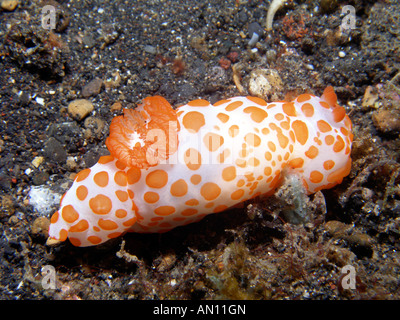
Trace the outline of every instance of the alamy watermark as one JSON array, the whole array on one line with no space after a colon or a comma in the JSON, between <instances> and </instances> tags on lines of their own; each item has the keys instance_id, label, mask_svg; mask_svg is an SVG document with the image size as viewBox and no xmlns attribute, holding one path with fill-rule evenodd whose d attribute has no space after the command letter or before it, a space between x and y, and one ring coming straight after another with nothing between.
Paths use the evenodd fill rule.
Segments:
<instances>
[{"instance_id":1,"label":"alamy watermark","mask_svg":"<svg viewBox=\"0 0 400 320\"><path fill-rule=\"evenodd\" d=\"M350 265L346 265L341 269L341 273L344 274L344 275L341 280L341 285L343 289L352 289L352 290L356 289L356 271L354 267Z\"/></svg>"},{"instance_id":2,"label":"alamy watermark","mask_svg":"<svg viewBox=\"0 0 400 320\"><path fill-rule=\"evenodd\" d=\"M347 5L342 7L342 15L344 15L340 28L341 32L346 33L346 32L350 32L350 30L356 29L356 18L355 9L352 5Z\"/></svg>"},{"instance_id":3,"label":"alamy watermark","mask_svg":"<svg viewBox=\"0 0 400 320\"><path fill-rule=\"evenodd\" d=\"M56 271L54 266L50 265L46 265L42 267L41 272L42 275L41 284L44 290L52 290L56 289Z\"/></svg>"},{"instance_id":4,"label":"alamy watermark","mask_svg":"<svg viewBox=\"0 0 400 320\"><path fill-rule=\"evenodd\" d=\"M50 5L47 5L43 7L41 13L41 25L43 29L51 30L56 28L56 10L54 6Z\"/></svg>"}]
</instances>

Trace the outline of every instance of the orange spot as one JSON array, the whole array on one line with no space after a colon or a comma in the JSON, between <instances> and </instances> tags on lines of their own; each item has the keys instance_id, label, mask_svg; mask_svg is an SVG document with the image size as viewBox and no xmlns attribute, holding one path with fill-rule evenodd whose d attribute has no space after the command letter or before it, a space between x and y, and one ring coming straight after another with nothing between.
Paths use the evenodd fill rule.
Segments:
<instances>
[{"instance_id":1,"label":"orange spot","mask_svg":"<svg viewBox=\"0 0 400 320\"><path fill-rule=\"evenodd\" d=\"M229 100L221 100L219 101L218 101L213 105L214 107L219 106L223 104L229 103L231 101Z\"/></svg>"},{"instance_id":2,"label":"orange spot","mask_svg":"<svg viewBox=\"0 0 400 320\"><path fill-rule=\"evenodd\" d=\"M158 201L159 201L159 195L157 193L153 192L149 191L151 192L146 192L144 195L144 200L148 203L154 203Z\"/></svg>"},{"instance_id":3,"label":"orange spot","mask_svg":"<svg viewBox=\"0 0 400 320\"><path fill-rule=\"evenodd\" d=\"M308 129L307 125L302 121L300 120L296 120L292 123L292 127L294 131L297 141L302 145L303 145L307 142L308 138Z\"/></svg>"},{"instance_id":4,"label":"orange spot","mask_svg":"<svg viewBox=\"0 0 400 320\"><path fill-rule=\"evenodd\" d=\"M290 129L290 121L283 121L280 123L280 127L283 129L288 130Z\"/></svg>"},{"instance_id":5,"label":"orange spot","mask_svg":"<svg viewBox=\"0 0 400 320\"><path fill-rule=\"evenodd\" d=\"M303 113L306 117L312 117L314 114L314 108L312 104L308 103L304 103L301 107L301 109Z\"/></svg>"},{"instance_id":6,"label":"orange spot","mask_svg":"<svg viewBox=\"0 0 400 320\"><path fill-rule=\"evenodd\" d=\"M220 205L216 206L213 210L213 213L217 213L225 210L228 208L226 205Z\"/></svg>"},{"instance_id":7,"label":"orange spot","mask_svg":"<svg viewBox=\"0 0 400 320\"><path fill-rule=\"evenodd\" d=\"M51 223L53 224L57 222L59 218L59 211L56 211L52 216L50 220Z\"/></svg>"},{"instance_id":8,"label":"orange spot","mask_svg":"<svg viewBox=\"0 0 400 320\"><path fill-rule=\"evenodd\" d=\"M307 101L311 99L311 95L309 94L300 94L302 95L298 96L296 100L298 101L296 102L301 102L299 103Z\"/></svg>"},{"instance_id":9,"label":"orange spot","mask_svg":"<svg viewBox=\"0 0 400 320\"><path fill-rule=\"evenodd\" d=\"M114 180L117 185L122 186L122 187L127 186L127 174L123 171L117 171L114 176Z\"/></svg>"},{"instance_id":10,"label":"orange spot","mask_svg":"<svg viewBox=\"0 0 400 320\"><path fill-rule=\"evenodd\" d=\"M245 160L241 159L237 159L235 162L235 163L238 167L245 168L247 166L247 162Z\"/></svg>"},{"instance_id":11,"label":"orange spot","mask_svg":"<svg viewBox=\"0 0 400 320\"><path fill-rule=\"evenodd\" d=\"M208 133L204 136L203 141L207 149L212 152L216 151L216 150L222 146L224 142L224 138L221 136L217 134L213 133Z\"/></svg>"},{"instance_id":12,"label":"orange spot","mask_svg":"<svg viewBox=\"0 0 400 320\"><path fill-rule=\"evenodd\" d=\"M126 217L127 215L127 211L123 209L118 209L117 211L116 209L115 215L116 217L121 219Z\"/></svg>"},{"instance_id":13,"label":"orange spot","mask_svg":"<svg viewBox=\"0 0 400 320\"><path fill-rule=\"evenodd\" d=\"M225 110L228 111L232 111L236 109L242 105L243 105L243 102L241 101L235 101L231 103L225 107Z\"/></svg>"},{"instance_id":14,"label":"orange spot","mask_svg":"<svg viewBox=\"0 0 400 320\"><path fill-rule=\"evenodd\" d=\"M252 106L250 107L246 107L243 111L248 114L250 114L251 119L255 122L260 123L266 118L268 117L268 113L264 110L261 108Z\"/></svg>"},{"instance_id":15,"label":"orange spot","mask_svg":"<svg viewBox=\"0 0 400 320\"><path fill-rule=\"evenodd\" d=\"M351 167L351 158L348 158L347 163L342 167L329 174L327 178L328 182L336 182L340 183L344 177L348 175L350 173Z\"/></svg>"},{"instance_id":16,"label":"orange spot","mask_svg":"<svg viewBox=\"0 0 400 320\"><path fill-rule=\"evenodd\" d=\"M131 227L137 220L137 218L135 217L132 218L122 223L125 227Z\"/></svg>"},{"instance_id":17,"label":"orange spot","mask_svg":"<svg viewBox=\"0 0 400 320\"><path fill-rule=\"evenodd\" d=\"M91 171L90 169L85 169L81 171L77 174L77 175L75 179L75 182L79 182L85 180L87 178Z\"/></svg>"},{"instance_id":18,"label":"orange spot","mask_svg":"<svg viewBox=\"0 0 400 320\"><path fill-rule=\"evenodd\" d=\"M83 219L76 224L70 227L69 232L82 232L88 229L89 228L89 224L87 220Z\"/></svg>"},{"instance_id":19,"label":"orange spot","mask_svg":"<svg viewBox=\"0 0 400 320\"><path fill-rule=\"evenodd\" d=\"M61 241L65 241L67 239L68 235L68 231L64 229L61 229L59 233L59 240Z\"/></svg>"},{"instance_id":20,"label":"orange spot","mask_svg":"<svg viewBox=\"0 0 400 320\"><path fill-rule=\"evenodd\" d=\"M192 132L197 133L200 129L202 127L205 125L205 119L203 114L199 112L195 111L191 111L186 114L185 115L182 120L182 123L185 128L190 132Z\"/></svg>"},{"instance_id":21,"label":"orange spot","mask_svg":"<svg viewBox=\"0 0 400 320\"><path fill-rule=\"evenodd\" d=\"M231 194L231 199L234 200L238 200L243 197L244 193L244 190L240 189L239 189L235 191Z\"/></svg>"},{"instance_id":22,"label":"orange spot","mask_svg":"<svg viewBox=\"0 0 400 320\"><path fill-rule=\"evenodd\" d=\"M294 132L291 130L290 132L289 130L289 135L292 141L292 142L296 142L294 141L296 140Z\"/></svg>"},{"instance_id":23,"label":"orange spot","mask_svg":"<svg viewBox=\"0 0 400 320\"><path fill-rule=\"evenodd\" d=\"M208 203L204 206L204 207L208 209L213 207L214 206L214 202L210 202Z\"/></svg>"},{"instance_id":24,"label":"orange spot","mask_svg":"<svg viewBox=\"0 0 400 320\"><path fill-rule=\"evenodd\" d=\"M349 132L346 128L342 127L340 129L341 133L345 136L348 136L349 134Z\"/></svg>"},{"instance_id":25,"label":"orange spot","mask_svg":"<svg viewBox=\"0 0 400 320\"><path fill-rule=\"evenodd\" d=\"M320 101L319 103L321 107L325 108L326 109L330 109L330 105L326 102L324 101Z\"/></svg>"},{"instance_id":26,"label":"orange spot","mask_svg":"<svg viewBox=\"0 0 400 320\"><path fill-rule=\"evenodd\" d=\"M325 170L329 170L333 168L335 166L335 162L332 160L328 160L324 162L323 166Z\"/></svg>"},{"instance_id":27,"label":"orange spot","mask_svg":"<svg viewBox=\"0 0 400 320\"><path fill-rule=\"evenodd\" d=\"M344 149L345 145L345 143L341 136L338 135L337 137L337 141L334 143L333 147L333 151L335 152L339 152Z\"/></svg>"},{"instance_id":28,"label":"orange spot","mask_svg":"<svg viewBox=\"0 0 400 320\"><path fill-rule=\"evenodd\" d=\"M246 182L242 179L238 181L236 185L238 186L236 187L242 187L245 183Z\"/></svg>"},{"instance_id":29,"label":"orange spot","mask_svg":"<svg viewBox=\"0 0 400 320\"><path fill-rule=\"evenodd\" d=\"M287 146L289 142L289 138L283 134L282 133L278 133L277 136L279 144L281 148L286 148L286 146Z\"/></svg>"},{"instance_id":30,"label":"orange spot","mask_svg":"<svg viewBox=\"0 0 400 320\"><path fill-rule=\"evenodd\" d=\"M196 199L189 199L191 200L187 200L185 203L186 205L191 206L197 206L199 203L200 202Z\"/></svg>"},{"instance_id":31,"label":"orange spot","mask_svg":"<svg viewBox=\"0 0 400 320\"><path fill-rule=\"evenodd\" d=\"M106 155L108 156L101 156L98 161L98 163L102 164L106 164L113 161L114 159L114 157L110 155Z\"/></svg>"},{"instance_id":32,"label":"orange spot","mask_svg":"<svg viewBox=\"0 0 400 320\"><path fill-rule=\"evenodd\" d=\"M310 147L305 153L305 154L308 158L313 159L318 156L319 152L318 148L317 148L314 146L310 146Z\"/></svg>"},{"instance_id":33,"label":"orange spot","mask_svg":"<svg viewBox=\"0 0 400 320\"><path fill-rule=\"evenodd\" d=\"M238 135L239 131L239 127L236 125L232 125L228 130L228 134L232 137L236 137Z\"/></svg>"},{"instance_id":34,"label":"orange spot","mask_svg":"<svg viewBox=\"0 0 400 320\"><path fill-rule=\"evenodd\" d=\"M209 106L210 104L209 102L203 99L196 99L198 100L193 100L189 102L188 103L189 106L196 107L202 107Z\"/></svg>"},{"instance_id":35,"label":"orange spot","mask_svg":"<svg viewBox=\"0 0 400 320\"><path fill-rule=\"evenodd\" d=\"M328 102L330 106L334 106L337 102L337 97L332 86L328 86L324 91L322 96L320 97L323 99L327 102Z\"/></svg>"},{"instance_id":36,"label":"orange spot","mask_svg":"<svg viewBox=\"0 0 400 320\"><path fill-rule=\"evenodd\" d=\"M254 167L255 167L259 166L260 162L257 158L253 157L252 157L248 159L248 165Z\"/></svg>"},{"instance_id":37,"label":"orange spot","mask_svg":"<svg viewBox=\"0 0 400 320\"><path fill-rule=\"evenodd\" d=\"M301 158L296 158L294 159L290 161L289 161L288 165L292 167L293 168L301 168L303 166L304 162L305 161Z\"/></svg>"},{"instance_id":38,"label":"orange spot","mask_svg":"<svg viewBox=\"0 0 400 320\"><path fill-rule=\"evenodd\" d=\"M170 193L174 196L176 197L180 197L184 196L187 192L188 190L188 186L185 180L181 179L179 180L178 180L171 185Z\"/></svg>"},{"instance_id":39,"label":"orange spot","mask_svg":"<svg viewBox=\"0 0 400 320\"><path fill-rule=\"evenodd\" d=\"M107 237L111 239L116 238L122 235L122 233L120 232L114 232L107 235Z\"/></svg>"},{"instance_id":40,"label":"orange spot","mask_svg":"<svg viewBox=\"0 0 400 320\"><path fill-rule=\"evenodd\" d=\"M323 133L328 132L332 130L332 128L330 124L323 120L319 120L318 122L317 120L317 125L319 130Z\"/></svg>"},{"instance_id":41,"label":"orange spot","mask_svg":"<svg viewBox=\"0 0 400 320\"><path fill-rule=\"evenodd\" d=\"M201 166L202 161L201 159L201 155L198 150L193 148L188 148L190 149L187 149L184 155L184 161L187 167L191 170L198 170Z\"/></svg>"},{"instance_id":42,"label":"orange spot","mask_svg":"<svg viewBox=\"0 0 400 320\"><path fill-rule=\"evenodd\" d=\"M253 133L248 133L244 138L245 141L251 146L258 147L261 143L261 138L257 135Z\"/></svg>"},{"instance_id":43,"label":"orange spot","mask_svg":"<svg viewBox=\"0 0 400 320\"><path fill-rule=\"evenodd\" d=\"M230 116L223 113L218 113L217 116L220 121L224 123L228 122L230 117L228 117Z\"/></svg>"},{"instance_id":44,"label":"orange spot","mask_svg":"<svg viewBox=\"0 0 400 320\"><path fill-rule=\"evenodd\" d=\"M100 243L103 240L99 237L95 236L90 236L86 239L90 242L95 245Z\"/></svg>"},{"instance_id":45,"label":"orange spot","mask_svg":"<svg viewBox=\"0 0 400 320\"><path fill-rule=\"evenodd\" d=\"M246 98L251 101L261 106L267 106L267 102L264 100L260 98L256 97L247 96Z\"/></svg>"},{"instance_id":46,"label":"orange spot","mask_svg":"<svg viewBox=\"0 0 400 320\"><path fill-rule=\"evenodd\" d=\"M77 247L81 246L81 241L77 238L70 237L69 240L71 243L73 245Z\"/></svg>"},{"instance_id":47,"label":"orange spot","mask_svg":"<svg viewBox=\"0 0 400 320\"><path fill-rule=\"evenodd\" d=\"M273 152L277 151L276 150L276 146L272 141L268 141L267 146L268 144L269 149Z\"/></svg>"},{"instance_id":48,"label":"orange spot","mask_svg":"<svg viewBox=\"0 0 400 320\"><path fill-rule=\"evenodd\" d=\"M86 198L88 194L88 190L86 186L82 185L80 185L76 190L76 195L78 199L82 201Z\"/></svg>"},{"instance_id":49,"label":"orange spot","mask_svg":"<svg viewBox=\"0 0 400 320\"><path fill-rule=\"evenodd\" d=\"M245 158L243 157L247 157L250 152L249 149L248 151L245 143L242 147L242 150L239 151L239 156Z\"/></svg>"},{"instance_id":50,"label":"orange spot","mask_svg":"<svg viewBox=\"0 0 400 320\"><path fill-rule=\"evenodd\" d=\"M160 206L154 210L155 215L166 216L173 214L175 211L175 207L171 206Z\"/></svg>"},{"instance_id":51,"label":"orange spot","mask_svg":"<svg viewBox=\"0 0 400 320\"><path fill-rule=\"evenodd\" d=\"M264 135L268 135L270 132L271 131L267 128L263 128L261 131Z\"/></svg>"},{"instance_id":52,"label":"orange spot","mask_svg":"<svg viewBox=\"0 0 400 320\"><path fill-rule=\"evenodd\" d=\"M325 138L325 142L327 145L331 145L333 144L335 139L334 138L332 135L327 135Z\"/></svg>"},{"instance_id":53,"label":"orange spot","mask_svg":"<svg viewBox=\"0 0 400 320\"><path fill-rule=\"evenodd\" d=\"M272 160L272 156L271 152L267 151L264 156L267 161L271 161Z\"/></svg>"},{"instance_id":54,"label":"orange spot","mask_svg":"<svg viewBox=\"0 0 400 320\"><path fill-rule=\"evenodd\" d=\"M138 110L124 109L124 115L115 117L112 121L110 127L110 134L106 141L106 145L112 155L128 167L146 168L158 164L161 160L165 160L177 150L178 143L177 136L179 129L179 125L176 112L166 100L159 96L144 98L143 103L139 106ZM143 144L139 143L133 144L137 138L143 139ZM154 143L156 139L158 143Z\"/></svg>"},{"instance_id":55,"label":"orange spot","mask_svg":"<svg viewBox=\"0 0 400 320\"><path fill-rule=\"evenodd\" d=\"M128 170L126 174L127 178L128 184L132 184L136 183L140 180L141 176L141 170L135 167L133 167Z\"/></svg>"},{"instance_id":56,"label":"orange spot","mask_svg":"<svg viewBox=\"0 0 400 320\"><path fill-rule=\"evenodd\" d=\"M215 200L219 196L221 192L221 188L216 184L212 182L206 182L201 188L200 192L202 196L203 196L205 200L210 201Z\"/></svg>"},{"instance_id":57,"label":"orange spot","mask_svg":"<svg viewBox=\"0 0 400 320\"><path fill-rule=\"evenodd\" d=\"M163 170L157 170L150 172L146 177L146 183L149 187L154 188L161 188L165 186L167 184L168 180L168 173Z\"/></svg>"},{"instance_id":58,"label":"orange spot","mask_svg":"<svg viewBox=\"0 0 400 320\"><path fill-rule=\"evenodd\" d=\"M104 230L113 230L118 228L118 224L111 220L107 219L99 219L98 223L99 227L103 229Z\"/></svg>"},{"instance_id":59,"label":"orange spot","mask_svg":"<svg viewBox=\"0 0 400 320\"><path fill-rule=\"evenodd\" d=\"M293 102L287 102L289 103L285 103L282 105L282 109L285 114L289 116L297 116L297 113Z\"/></svg>"},{"instance_id":60,"label":"orange spot","mask_svg":"<svg viewBox=\"0 0 400 320\"><path fill-rule=\"evenodd\" d=\"M124 191L119 190L115 191L115 193L118 199L122 202L123 202L127 201L129 197L127 192L125 191Z\"/></svg>"},{"instance_id":61,"label":"orange spot","mask_svg":"<svg viewBox=\"0 0 400 320\"><path fill-rule=\"evenodd\" d=\"M200 183L202 179L200 175L194 174L196 175L192 175L190 179L191 183L195 185L199 184Z\"/></svg>"},{"instance_id":62,"label":"orange spot","mask_svg":"<svg viewBox=\"0 0 400 320\"><path fill-rule=\"evenodd\" d=\"M322 141L317 137L314 137L313 141L314 139L314 143L315 141L320 147L322 145Z\"/></svg>"},{"instance_id":63,"label":"orange spot","mask_svg":"<svg viewBox=\"0 0 400 320\"><path fill-rule=\"evenodd\" d=\"M108 185L109 179L108 173L106 171L102 171L97 173L96 173L93 178L94 182L99 186L102 187L106 187Z\"/></svg>"},{"instance_id":64,"label":"orange spot","mask_svg":"<svg viewBox=\"0 0 400 320\"><path fill-rule=\"evenodd\" d=\"M126 166L126 165L119 160L118 159L115 163L115 166L120 170L125 170Z\"/></svg>"},{"instance_id":65,"label":"orange spot","mask_svg":"<svg viewBox=\"0 0 400 320\"><path fill-rule=\"evenodd\" d=\"M223 152L222 152L218 155L218 159L219 163L224 163L226 159L227 158L228 158L230 154L230 150L228 149L224 149Z\"/></svg>"},{"instance_id":66,"label":"orange spot","mask_svg":"<svg viewBox=\"0 0 400 320\"><path fill-rule=\"evenodd\" d=\"M316 170L310 173L310 181L313 183L319 183L323 180L323 176L324 177L322 173Z\"/></svg>"},{"instance_id":67,"label":"orange spot","mask_svg":"<svg viewBox=\"0 0 400 320\"><path fill-rule=\"evenodd\" d=\"M265 167L264 169L264 173L267 177L268 176L272 174L272 168L270 167Z\"/></svg>"},{"instance_id":68,"label":"orange spot","mask_svg":"<svg viewBox=\"0 0 400 320\"><path fill-rule=\"evenodd\" d=\"M279 121L283 120L285 116L281 113L279 113L275 115L275 119Z\"/></svg>"},{"instance_id":69,"label":"orange spot","mask_svg":"<svg viewBox=\"0 0 400 320\"><path fill-rule=\"evenodd\" d=\"M72 205L67 205L62 208L62 210L61 215L65 222L66 221L68 223L72 223L76 221L79 217L79 215L73 207Z\"/></svg>"},{"instance_id":70,"label":"orange spot","mask_svg":"<svg viewBox=\"0 0 400 320\"><path fill-rule=\"evenodd\" d=\"M226 181L231 181L235 179L236 177L236 168L234 166L230 166L223 169L222 174L222 178Z\"/></svg>"},{"instance_id":71,"label":"orange spot","mask_svg":"<svg viewBox=\"0 0 400 320\"><path fill-rule=\"evenodd\" d=\"M97 214L104 215L102 214L107 214L111 211L112 207L112 203L110 199L110 198L105 195L101 194L99 194L89 200L89 206L94 213Z\"/></svg>"},{"instance_id":72,"label":"orange spot","mask_svg":"<svg viewBox=\"0 0 400 320\"><path fill-rule=\"evenodd\" d=\"M190 208L183 210L181 213L182 216L190 216L194 215L198 213L198 210L197 209Z\"/></svg>"},{"instance_id":73,"label":"orange spot","mask_svg":"<svg viewBox=\"0 0 400 320\"><path fill-rule=\"evenodd\" d=\"M338 106L336 106L333 110L332 112L333 118L335 122L339 122L343 120L346 114L344 107Z\"/></svg>"}]
</instances>

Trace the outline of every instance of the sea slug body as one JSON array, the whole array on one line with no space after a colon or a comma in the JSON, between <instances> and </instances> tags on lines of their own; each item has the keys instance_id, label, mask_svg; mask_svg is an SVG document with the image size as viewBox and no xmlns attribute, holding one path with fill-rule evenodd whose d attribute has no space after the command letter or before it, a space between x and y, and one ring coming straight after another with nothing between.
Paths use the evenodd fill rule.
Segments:
<instances>
[{"instance_id":1,"label":"sea slug body","mask_svg":"<svg viewBox=\"0 0 400 320\"><path fill-rule=\"evenodd\" d=\"M236 97L220 101L213 105L205 100L194 100L174 110L164 98L157 96L145 98L142 104L133 110L124 109L124 115L115 117L110 126L110 135L105 142L112 155L101 157L96 165L78 173L71 188L64 194L60 204L60 209L52 215L48 239L62 241L68 238L73 245L82 247L99 244L128 232L166 232L176 227L201 220L204 216L225 210L241 202L261 195L266 196L272 194L282 181L283 173L299 175L308 194L337 185L350 172L351 162L350 154L352 141L351 122L343 107L339 106L333 88L328 86L321 98L308 94L302 94L291 102L278 102L268 103L257 97Z\"/></svg>"}]
</instances>

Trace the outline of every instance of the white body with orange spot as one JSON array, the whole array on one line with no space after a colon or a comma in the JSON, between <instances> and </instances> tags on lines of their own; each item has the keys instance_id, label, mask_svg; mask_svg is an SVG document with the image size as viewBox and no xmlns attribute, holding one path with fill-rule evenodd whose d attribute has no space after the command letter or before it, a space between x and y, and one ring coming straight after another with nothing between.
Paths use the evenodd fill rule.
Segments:
<instances>
[{"instance_id":1,"label":"white body with orange spot","mask_svg":"<svg viewBox=\"0 0 400 320\"><path fill-rule=\"evenodd\" d=\"M195 100L174 110L162 97L147 98L134 112L125 110L125 115L115 118L110 128L110 136L106 142L112 156L102 157L96 165L79 173L71 188L62 199L60 209L52 217L49 232L51 238L61 240L68 238L75 246L88 246L101 243L129 231L140 232L165 232L175 227L200 220L208 214L222 211L255 196L272 194L281 181L283 168L300 176L308 193L335 186L350 172L351 162L350 155L352 139L351 122L343 108L337 105L333 89L328 87L321 98L306 94L300 96L291 102L266 103L263 99L251 97L237 97L217 102L213 106L204 100Z\"/></svg>"}]
</instances>

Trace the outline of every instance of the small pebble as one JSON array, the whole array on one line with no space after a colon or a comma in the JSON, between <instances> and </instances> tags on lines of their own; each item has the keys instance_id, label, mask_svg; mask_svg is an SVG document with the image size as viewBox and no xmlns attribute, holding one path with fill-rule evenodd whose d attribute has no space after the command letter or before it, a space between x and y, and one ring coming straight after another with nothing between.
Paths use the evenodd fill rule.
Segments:
<instances>
[{"instance_id":1,"label":"small pebble","mask_svg":"<svg viewBox=\"0 0 400 320\"><path fill-rule=\"evenodd\" d=\"M10 195L2 195L4 196L0 196L0 218L7 217L13 215L15 211L13 199L14 198Z\"/></svg>"},{"instance_id":2,"label":"small pebble","mask_svg":"<svg viewBox=\"0 0 400 320\"><path fill-rule=\"evenodd\" d=\"M13 11L18 6L19 2L18 0L3 0L1 3L1 8L7 11Z\"/></svg>"},{"instance_id":3,"label":"small pebble","mask_svg":"<svg viewBox=\"0 0 400 320\"><path fill-rule=\"evenodd\" d=\"M117 101L115 103L114 102L110 108L112 112L116 111L120 111L122 108L122 106L121 102Z\"/></svg>"},{"instance_id":4,"label":"small pebble","mask_svg":"<svg viewBox=\"0 0 400 320\"><path fill-rule=\"evenodd\" d=\"M35 100L38 104L43 106L45 103L45 102L44 98L38 97L36 97Z\"/></svg>"},{"instance_id":5,"label":"small pebble","mask_svg":"<svg viewBox=\"0 0 400 320\"><path fill-rule=\"evenodd\" d=\"M45 144L44 149L43 149L45 157L49 160L56 163L63 164L65 163L67 156L67 154L63 145L57 140L53 137L50 137Z\"/></svg>"},{"instance_id":6,"label":"small pebble","mask_svg":"<svg viewBox=\"0 0 400 320\"><path fill-rule=\"evenodd\" d=\"M376 128L380 131L386 133L396 133L400 132L400 111L395 109L391 109L389 110L385 109L381 109L374 112L372 116L373 123Z\"/></svg>"},{"instance_id":7,"label":"small pebble","mask_svg":"<svg viewBox=\"0 0 400 320\"><path fill-rule=\"evenodd\" d=\"M250 94L267 100L269 96L275 92L281 92L283 88L283 84L282 80L277 71L270 69L255 69L250 73L249 90Z\"/></svg>"},{"instance_id":8,"label":"small pebble","mask_svg":"<svg viewBox=\"0 0 400 320\"><path fill-rule=\"evenodd\" d=\"M102 132L105 126L105 122L102 120L96 117L91 116L85 119L84 123L85 129L86 127L85 134L85 138L101 138L102 134Z\"/></svg>"},{"instance_id":9,"label":"small pebble","mask_svg":"<svg viewBox=\"0 0 400 320\"><path fill-rule=\"evenodd\" d=\"M68 105L68 113L75 119L79 121L83 119L87 116L88 116L90 112L94 110L94 106L93 105L89 100L83 99L77 99L73 101Z\"/></svg>"},{"instance_id":10,"label":"small pebble","mask_svg":"<svg viewBox=\"0 0 400 320\"><path fill-rule=\"evenodd\" d=\"M39 156L35 157L32 161L32 165L33 165L37 168L39 167L42 162L43 164L44 158L43 156Z\"/></svg>"},{"instance_id":11,"label":"small pebble","mask_svg":"<svg viewBox=\"0 0 400 320\"><path fill-rule=\"evenodd\" d=\"M372 86L368 86L365 91L362 101L362 107L367 108L374 107L376 102L379 100L378 90L374 87Z\"/></svg>"},{"instance_id":12,"label":"small pebble","mask_svg":"<svg viewBox=\"0 0 400 320\"><path fill-rule=\"evenodd\" d=\"M49 219L45 217L41 216L43 217L39 217L36 219L34 221L31 228L31 233L34 235L43 235L44 237L48 237L48 230L50 223Z\"/></svg>"},{"instance_id":13,"label":"small pebble","mask_svg":"<svg viewBox=\"0 0 400 320\"><path fill-rule=\"evenodd\" d=\"M77 164L74 157L70 156L68 157L67 158L66 163L67 167L69 170L70 171L74 171L76 169L77 165Z\"/></svg>"},{"instance_id":14,"label":"small pebble","mask_svg":"<svg viewBox=\"0 0 400 320\"><path fill-rule=\"evenodd\" d=\"M339 55L340 58L344 58L346 55L347 54L343 51L339 51L338 55Z\"/></svg>"},{"instance_id":15,"label":"small pebble","mask_svg":"<svg viewBox=\"0 0 400 320\"><path fill-rule=\"evenodd\" d=\"M95 78L87 84L82 88L82 96L85 98L87 98L91 96L95 96L100 93L103 82L101 79L97 78Z\"/></svg>"}]
</instances>

